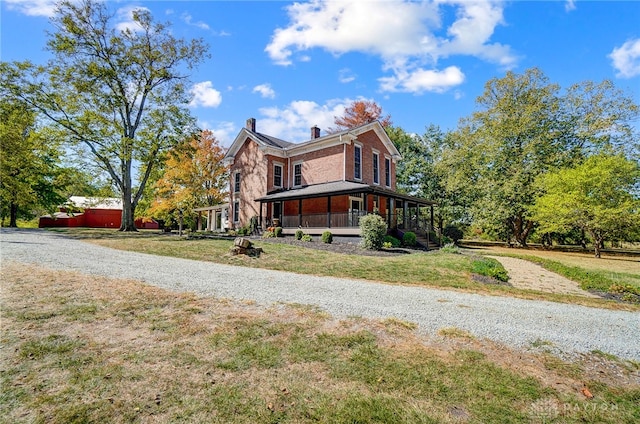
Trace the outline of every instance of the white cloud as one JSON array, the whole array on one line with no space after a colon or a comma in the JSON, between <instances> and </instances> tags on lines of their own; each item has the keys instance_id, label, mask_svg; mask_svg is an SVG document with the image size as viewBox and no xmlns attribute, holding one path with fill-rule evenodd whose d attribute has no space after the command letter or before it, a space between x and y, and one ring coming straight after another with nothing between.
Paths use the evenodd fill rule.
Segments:
<instances>
[{"instance_id":1,"label":"white cloud","mask_svg":"<svg viewBox=\"0 0 640 424\"><path fill-rule=\"evenodd\" d=\"M197 83L191 88L190 92L193 96L193 100L190 102L190 106L195 107L201 106L204 107L212 107L214 108L220 105L222 101L222 96L219 90L214 89L211 81L205 81L203 82Z\"/></svg>"},{"instance_id":2,"label":"white cloud","mask_svg":"<svg viewBox=\"0 0 640 424\"><path fill-rule=\"evenodd\" d=\"M221 146L229 147L232 143L238 131L234 123L232 122L220 122L215 125L204 125L200 127L206 128L211 130L216 138L219 142Z\"/></svg>"},{"instance_id":3,"label":"white cloud","mask_svg":"<svg viewBox=\"0 0 640 424\"><path fill-rule=\"evenodd\" d=\"M459 68L451 65L442 71L432 70L418 69L410 71L398 71L394 76L388 77L384 77L379 79L382 91L399 92L421 93L426 91L441 93L464 82L465 76Z\"/></svg>"},{"instance_id":4,"label":"white cloud","mask_svg":"<svg viewBox=\"0 0 640 424\"><path fill-rule=\"evenodd\" d=\"M456 78L452 71L439 71L436 66L439 59L457 55L473 56L511 69L517 61L509 46L490 41L496 27L504 24L503 13L504 1L435 0L415 1L338 1L314 0L306 3L295 3L286 9L290 19L289 25L275 30L265 50L275 63L286 66L308 57L304 52L317 48L323 49L337 56L349 52L359 52L380 57L383 63L382 69L395 73L392 77L380 79L382 91L388 88L405 91L415 87L418 92L429 90L431 86L450 87L455 80L462 82L461 73ZM444 83L420 82L438 75L449 77ZM443 19L455 11L455 18L447 27L443 27Z\"/></svg>"},{"instance_id":5,"label":"white cloud","mask_svg":"<svg viewBox=\"0 0 640 424\"><path fill-rule=\"evenodd\" d=\"M54 16L55 8L57 0L4 0L9 10L15 10L29 16L39 16L50 17Z\"/></svg>"},{"instance_id":6,"label":"white cloud","mask_svg":"<svg viewBox=\"0 0 640 424\"><path fill-rule=\"evenodd\" d=\"M119 22L115 26L117 30L122 31L129 30L133 32L141 31L142 27L134 20L133 16L135 11L141 10L149 12L151 11L147 8L140 6L131 5L118 9L116 13L116 17Z\"/></svg>"},{"instance_id":7,"label":"white cloud","mask_svg":"<svg viewBox=\"0 0 640 424\"><path fill-rule=\"evenodd\" d=\"M207 24L201 21L193 22L193 17L189 13L185 12L181 15L181 18L187 25L194 26L201 29L205 30L209 30L211 28Z\"/></svg>"},{"instance_id":8,"label":"white cloud","mask_svg":"<svg viewBox=\"0 0 640 424\"><path fill-rule=\"evenodd\" d=\"M302 100L294 101L282 108L276 107L262 108L258 110L263 117L257 119L257 130L262 133L268 134L292 142L302 142L310 139L310 128L316 124L323 132L331 127L335 126L334 121L336 116L342 116L346 107L354 101L351 99L336 99L327 101L323 106L315 102Z\"/></svg>"},{"instance_id":9,"label":"white cloud","mask_svg":"<svg viewBox=\"0 0 640 424\"><path fill-rule=\"evenodd\" d=\"M459 55L475 56L494 63L509 67L515 64L516 59L512 54L509 47L498 43L488 43L496 27L503 23L503 3L462 1L452 0L448 3L458 6L456 21L448 28L447 33L451 38L442 40L439 51L442 56Z\"/></svg>"},{"instance_id":10,"label":"white cloud","mask_svg":"<svg viewBox=\"0 0 640 424\"><path fill-rule=\"evenodd\" d=\"M344 68L339 71L339 81L342 83L347 83L352 82L356 79L357 75L352 72L350 68Z\"/></svg>"},{"instance_id":11,"label":"white cloud","mask_svg":"<svg viewBox=\"0 0 640 424\"><path fill-rule=\"evenodd\" d=\"M565 5L565 11L569 12L575 10L576 8L575 0L566 0Z\"/></svg>"},{"instance_id":12,"label":"white cloud","mask_svg":"<svg viewBox=\"0 0 640 424\"><path fill-rule=\"evenodd\" d=\"M270 84L266 83L265 84L261 84L254 87L252 91L252 92L257 93L255 92L260 93L261 97L266 98L271 98L271 99L275 98L275 92L272 88Z\"/></svg>"},{"instance_id":13,"label":"white cloud","mask_svg":"<svg viewBox=\"0 0 640 424\"><path fill-rule=\"evenodd\" d=\"M622 78L631 78L640 75L640 38L636 39L633 39L626 42L621 46L614 49L608 57L612 59L612 63L617 72L615 76Z\"/></svg>"}]
</instances>

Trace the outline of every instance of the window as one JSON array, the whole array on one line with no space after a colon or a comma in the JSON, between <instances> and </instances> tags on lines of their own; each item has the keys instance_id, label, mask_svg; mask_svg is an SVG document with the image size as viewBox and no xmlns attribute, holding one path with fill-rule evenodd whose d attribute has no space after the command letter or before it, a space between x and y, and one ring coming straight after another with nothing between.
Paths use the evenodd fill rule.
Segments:
<instances>
[{"instance_id":1,"label":"window","mask_svg":"<svg viewBox=\"0 0 640 424\"><path fill-rule=\"evenodd\" d=\"M362 176L361 173L362 146L358 145L354 145L354 177L356 180L360 180Z\"/></svg>"},{"instance_id":2,"label":"window","mask_svg":"<svg viewBox=\"0 0 640 424\"><path fill-rule=\"evenodd\" d=\"M375 185L379 184L379 154L375 152L373 154L373 181Z\"/></svg>"},{"instance_id":3,"label":"window","mask_svg":"<svg viewBox=\"0 0 640 424\"><path fill-rule=\"evenodd\" d=\"M298 187L302 185L302 163L297 163L295 164L294 165L294 183L293 185Z\"/></svg>"},{"instance_id":4,"label":"window","mask_svg":"<svg viewBox=\"0 0 640 424\"><path fill-rule=\"evenodd\" d=\"M235 201L233 205L233 219L234 223L238 223L239 221L239 201Z\"/></svg>"},{"instance_id":5,"label":"window","mask_svg":"<svg viewBox=\"0 0 640 424\"><path fill-rule=\"evenodd\" d=\"M282 182L283 166L279 164L274 164L274 181L273 183L274 187L282 187Z\"/></svg>"},{"instance_id":6,"label":"window","mask_svg":"<svg viewBox=\"0 0 640 424\"><path fill-rule=\"evenodd\" d=\"M391 161L389 158L385 158L385 185L388 187L392 186L391 185Z\"/></svg>"},{"instance_id":7,"label":"window","mask_svg":"<svg viewBox=\"0 0 640 424\"><path fill-rule=\"evenodd\" d=\"M240 172L236 172L234 175L234 192L238 193L239 191L240 193Z\"/></svg>"}]
</instances>

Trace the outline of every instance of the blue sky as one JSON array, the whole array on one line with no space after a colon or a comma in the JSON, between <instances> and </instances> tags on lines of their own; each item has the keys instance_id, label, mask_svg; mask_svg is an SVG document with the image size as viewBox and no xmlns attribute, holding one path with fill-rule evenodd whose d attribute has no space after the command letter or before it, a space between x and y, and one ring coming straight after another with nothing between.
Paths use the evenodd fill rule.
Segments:
<instances>
[{"instance_id":1,"label":"blue sky","mask_svg":"<svg viewBox=\"0 0 640 424\"><path fill-rule=\"evenodd\" d=\"M317 1L296 3L285 1L109 1L108 6L115 14L117 24L126 25L135 7L148 8L159 22L171 21L174 35L186 38L202 38L209 44L211 57L191 75L194 100L191 107L202 128L211 129L223 145L228 146L249 117L257 118L257 130L293 142L309 140L310 126L317 125L323 129L333 126L334 116L342 114L344 106L358 99L374 100L391 116L393 123L409 132L422 133L427 125L436 124L444 130L455 128L460 118L470 115L476 108L475 101L490 78L501 77L509 70L521 73L531 67L539 67L550 79L564 88L581 81L611 79L640 103L640 2L632 1L448 1ZM47 0L1 0L1 57L3 61L24 60L43 64L48 57L45 47L53 1Z\"/></svg>"}]
</instances>

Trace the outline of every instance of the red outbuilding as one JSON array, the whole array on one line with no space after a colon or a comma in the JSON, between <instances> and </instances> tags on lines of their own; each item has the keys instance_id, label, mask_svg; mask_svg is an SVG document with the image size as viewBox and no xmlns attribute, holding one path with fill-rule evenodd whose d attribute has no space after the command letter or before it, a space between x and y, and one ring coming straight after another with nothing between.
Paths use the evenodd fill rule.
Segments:
<instances>
[{"instance_id":1,"label":"red outbuilding","mask_svg":"<svg viewBox=\"0 0 640 424\"><path fill-rule=\"evenodd\" d=\"M60 207L60 212L40 217L39 222L39 228L52 227L79 227L102 228L119 228L121 223L122 215L122 203L121 199L115 198L95 198L76 196L71 196L67 206ZM144 222L139 218L135 223L137 228L142 229L159 229L158 223L154 221Z\"/></svg>"}]
</instances>

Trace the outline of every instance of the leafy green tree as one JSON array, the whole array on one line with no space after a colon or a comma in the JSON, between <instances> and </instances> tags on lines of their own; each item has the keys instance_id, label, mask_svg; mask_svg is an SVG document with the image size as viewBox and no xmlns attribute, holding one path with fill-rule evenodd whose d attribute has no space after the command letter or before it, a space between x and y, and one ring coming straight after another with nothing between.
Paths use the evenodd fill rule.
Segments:
<instances>
[{"instance_id":1,"label":"leafy green tree","mask_svg":"<svg viewBox=\"0 0 640 424\"><path fill-rule=\"evenodd\" d=\"M592 239L595 249L595 257L600 257L600 247L605 239L627 239L640 231L640 164L636 161L627 159L621 154L615 155L599 154L587 158L583 163L570 168L561 169L541 176L536 184L545 193L538 198L531 209L533 216L539 223L542 231L551 232L566 232L576 227L585 231Z\"/></svg>"},{"instance_id":2,"label":"leafy green tree","mask_svg":"<svg viewBox=\"0 0 640 424\"><path fill-rule=\"evenodd\" d=\"M133 11L133 25L123 30L117 28L105 2L91 0L65 1L58 3L56 14L51 20L56 29L50 36L47 47L55 56L47 65L37 66L27 63L2 64L2 84L12 89L14 94L42 113L64 133L68 141L84 148L87 156L92 158L110 177L122 196L123 204L122 231L136 231L134 222L135 210L150 176L162 157L162 153L195 129L194 122L186 106L190 100L186 83L187 71L200 63L207 54L207 48L201 39L188 41L175 37L168 25L155 22L148 10L141 8ZM138 187L133 186L137 175Z\"/></svg>"},{"instance_id":3,"label":"leafy green tree","mask_svg":"<svg viewBox=\"0 0 640 424\"><path fill-rule=\"evenodd\" d=\"M565 151L569 156L569 163L580 162L589 155L612 151L621 152L640 161L640 139L635 124L640 113L640 106L634 102L632 97L616 87L611 80L605 80L599 83L589 81L573 84L562 97L562 108L561 119L564 125Z\"/></svg>"},{"instance_id":4,"label":"leafy green tree","mask_svg":"<svg viewBox=\"0 0 640 424\"><path fill-rule=\"evenodd\" d=\"M11 98L2 90L3 97L0 104L0 197L2 225L9 216L9 227L17 227L18 218L32 218L35 211L52 210L66 200L61 193L63 186L60 177L63 170L59 165L59 152L55 143L42 137L38 132L36 126L36 114L24 104Z\"/></svg>"},{"instance_id":5,"label":"leafy green tree","mask_svg":"<svg viewBox=\"0 0 640 424\"><path fill-rule=\"evenodd\" d=\"M508 239L513 236L520 245L526 246L528 237L534 228L535 221L529 216L527 209L534 202L533 182L538 174L545 172L557 164L562 149L556 135L559 131L556 118L560 106L558 94L559 86L552 84L538 69L532 69L520 75L510 72L503 78L490 80L486 85L484 93L476 101L483 109L475 113L463 123L463 129L460 133L462 152L460 159L470 157L473 168L468 170L476 174L477 184L468 188L480 190L481 195L475 203L473 212L476 220L496 234Z\"/></svg>"},{"instance_id":6,"label":"leafy green tree","mask_svg":"<svg viewBox=\"0 0 640 424\"><path fill-rule=\"evenodd\" d=\"M509 240L513 238L524 247L537 224L528 211L535 201L536 192L532 184L538 175L580 162L590 155L610 151L623 151L630 157L638 158L638 137L632 124L638 113L638 107L629 96L614 87L610 80L599 83L585 82L573 85L563 94L557 84L552 84L541 71L533 68L520 75L509 71L503 78L492 79L486 84L484 93L476 100L480 110L462 121L457 130L451 137L450 150L446 151L444 163L448 166L447 187L449 192L459 191L472 201L471 212L474 222L497 237Z\"/></svg>"},{"instance_id":7,"label":"leafy green tree","mask_svg":"<svg viewBox=\"0 0 640 424\"><path fill-rule=\"evenodd\" d=\"M447 189L448 166L443 162L445 152L448 148L449 135L445 133L436 125L429 125L422 136L407 133L400 127L386 127L387 133L403 158L398 164L396 174L398 191L435 201L439 204L435 209L435 218L439 228L442 229L446 223L465 220L466 198Z\"/></svg>"}]
</instances>

